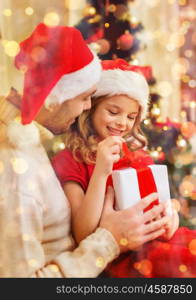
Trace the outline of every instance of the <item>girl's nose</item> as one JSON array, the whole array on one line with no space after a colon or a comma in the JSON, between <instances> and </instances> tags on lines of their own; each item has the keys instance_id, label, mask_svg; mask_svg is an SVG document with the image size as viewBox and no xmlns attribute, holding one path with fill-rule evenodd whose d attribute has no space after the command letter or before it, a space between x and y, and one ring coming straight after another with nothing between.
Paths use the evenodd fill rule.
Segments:
<instances>
[{"instance_id":1,"label":"girl's nose","mask_svg":"<svg viewBox=\"0 0 196 300\"><path fill-rule=\"evenodd\" d=\"M119 117L117 121L117 125L122 128L122 127L125 128L127 123L127 121L125 117Z\"/></svg>"}]
</instances>

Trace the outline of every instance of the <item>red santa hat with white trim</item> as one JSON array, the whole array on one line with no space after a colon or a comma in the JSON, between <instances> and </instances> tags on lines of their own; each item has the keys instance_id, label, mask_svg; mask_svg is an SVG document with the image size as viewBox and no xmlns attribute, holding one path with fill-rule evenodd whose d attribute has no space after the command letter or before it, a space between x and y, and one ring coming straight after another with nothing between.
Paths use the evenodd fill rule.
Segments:
<instances>
[{"instance_id":1,"label":"red santa hat with white trim","mask_svg":"<svg viewBox=\"0 0 196 300\"><path fill-rule=\"evenodd\" d=\"M80 31L75 28L63 26L59 26L49 27L41 22L27 39L20 43L20 51L15 60L16 67L24 71L24 86L21 107L22 124L27 124L34 120L43 105L47 106L51 104L60 103L73 98L86 91L99 81L101 73L101 65L97 56L90 49L82 37Z\"/></svg>"},{"instance_id":2,"label":"red santa hat with white trim","mask_svg":"<svg viewBox=\"0 0 196 300\"><path fill-rule=\"evenodd\" d=\"M115 60L108 60L102 61L102 69L103 67L101 78L97 86L97 90L93 96L97 98L97 97L108 96L121 95L119 94L125 95L139 102L139 104L141 107L141 116L143 120L146 115L148 106L149 96L149 87L147 81L148 79L152 78L151 68L147 66L141 67L143 66L137 66L131 65L126 61L122 59L117 59Z\"/></svg>"}]
</instances>

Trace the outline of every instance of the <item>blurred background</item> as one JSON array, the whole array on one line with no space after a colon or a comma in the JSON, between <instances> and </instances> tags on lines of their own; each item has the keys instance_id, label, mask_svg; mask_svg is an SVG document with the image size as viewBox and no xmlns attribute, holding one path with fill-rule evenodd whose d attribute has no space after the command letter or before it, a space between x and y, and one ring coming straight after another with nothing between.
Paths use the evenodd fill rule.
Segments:
<instances>
[{"instance_id":1,"label":"blurred background","mask_svg":"<svg viewBox=\"0 0 196 300\"><path fill-rule=\"evenodd\" d=\"M99 55L100 59L108 59L123 58L133 65L145 67L145 76L150 86L151 92L151 102L148 116L141 126L149 141L148 150L156 163L166 164L168 166L171 195L174 199L174 204L179 212L181 226L185 225L191 228L196 228L196 30L196 2L192 0L103 0L96 1L80 0L46 0L42 1L34 0L1 0L0 5L0 96L7 95L12 86L22 93L23 74L14 68L13 61L20 49L19 42L28 36L39 22L43 22L50 26L63 25L76 26L81 32L84 38L91 48ZM50 156L64 148L63 137L58 136L46 148Z\"/></svg>"}]
</instances>

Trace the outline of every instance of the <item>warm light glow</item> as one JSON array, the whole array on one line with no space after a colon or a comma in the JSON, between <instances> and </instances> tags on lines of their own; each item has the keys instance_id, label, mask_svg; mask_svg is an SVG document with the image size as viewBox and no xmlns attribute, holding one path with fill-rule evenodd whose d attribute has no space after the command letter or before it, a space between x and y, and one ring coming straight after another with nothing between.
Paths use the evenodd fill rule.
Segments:
<instances>
[{"instance_id":1,"label":"warm light glow","mask_svg":"<svg viewBox=\"0 0 196 300\"><path fill-rule=\"evenodd\" d=\"M139 269L138 269L140 273L147 276L148 274L149 276L152 271L152 264L150 260L146 259L145 259L141 261L139 267Z\"/></svg>"},{"instance_id":2,"label":"warm light glow","mask_svg":"<svg viewBox=\"0 0 196 300\"><path fill-rule=\"evenodd\" d=\"M128 240L126 238L122 238L120 241L120 245L125 246L129 245L128 244Z\"/></svg>"},{"instance_id":3,"label":"warm light glow","mask_svg":"<svg viewBox=\"0 0 196 300\"><path fill-rule=\"evenodd\" d=\"M10 9L4 9L3 11L3 15L8 17L12 15L12 10Z\"/></svg>"},{"instance_id":4,"label":"warm light glow","mask_svg":"<svg viewBox=\"0 0 196 300\"><path fill-rule=\"evenodd\" d=\"M196 239L193 239L189 244L188 249L189 247L189 251L190 251L192 255L196 255Z\"/></svg>"},{"instance_id":5,"label":"warm light glow","mask_svg":"<svg viewBox=\"0 0 196 300\"><path fill-rule=\"evenodd\" d=\"M59 269L57 265L51 264L50 263L49 267L51 271L56 273L59 272Z\"/></svg>"},{"instance_id":6,"label":"warm light glow","mask_svg":"<svg viewBox=\"0 0 196 300\"><path fill-rule=\"evenodd\" d=\"M150 120L151 119L145 119L144 122L145 125L149 125L151 123Z\"/></svg>"},{"instance_id":7,"label":"warm light glow","mask_svg":"<svg viewBox=\"0 0 196 300\"><path fill-rule=\"evenodd\" d=\"M159 116L160 114L160 108L159 108L155 106L155 108L154 106L151 110L151 114L155 116Z\"/></svg>"},{"instance_id":8,"label":"warm light glow","mask_svg":"<svg viewBox=\"0 0 196 300\"><path fill-rule=\"evenodd\" d=\"M35 259L30 259L28 262L29 266L33 267L37 267L38 265L38 261Z\"/></svg>"},{"instance_id":9,"label":"warm light glow","mask_svg":"<svg viewBox=\"0 0 196 300\"><path fill-rule=\"evenodd\" d=\"M195 101L191 101L189 105L189 107L194 108L196 108L196 102Z\"/></svg>"},{"instance_id":10,"label":"warm light glow","mask_svg":"<svg viewBox=\"0 0 196 300\"><path fill-rule=\"evenodd\" d=\"M194 79L190 80L188 84L190 88L195 88L196 86L196 80L192 80Z\"/></svg>"},{"instance_id":11,"label":"warm light glow","mask_svg":"<svg viewBox=\"0 0 196 300\"><path fill-rule=\"evenodd\" d=\"M96 266L99 268L103 268L105 265L105 261L103 257L98 257L96 260Z\"/></svg>"},{"instance_id":12,"label":"warm light glow","mask_svg":"<svg viewBox=\"0 0 196 300\"><path fill-rule=\"evenodd\" d=\"M167 81L162 81L158 83L157 86L157 90L159 94L163 97L167 97L171 95L173 91L173 89L171 83Z\"/></svg>"},{"instance_id":13,"label":"warm light glow","mask_svg":"<svg viewBox=\"0 0 196 300\"><path fill-rule=\"evenodd\" d=\"M190 79L191 78L187 75L183 75L182 78L182 80L184 83L188 83Z\"/></svg>"},{"instance_id":14,"label":"warm light glow","mask_svg":"<svg viewBox=\"0 0 196 300\"><path fill-rule=\"evenodd\" d=\"M179 4L179 5L183 6L187 4L187 0L178 0Z\"/></svg>"},{"instance_id":15,"label":"warm light glow","mask_svg":"<svg viewBox=\"0 0 196 300\"><path fill-rule=\"evenodd\" d=\"M55 12L49 12L51 13L47 13L44 18L44 22L47 26L51 27L59 25L60 21L60 19L59 15Z\"/></svg>"},{"instance_id":16,"label":"warm light glow","mask_svg":"<svg viewBox=\"0 0 196 300\"><path fill-rule=\"evenodd\" d=\"M176 76L180 76L184 74L188 71L189 67L189 61L185 58L181 58L183 57L179 58L173 63L172 68L172 73Z\"/></svg>"},{"instance_id":17,"label":"warm light glow","mask_svg":"<svg viewBox=\"0 0 196 300\"><path fill-rule=\"evenodd\" d=\"M179 271L183 273L187 271L187 266L182 264L182 265L179 266Z\"/></svg>"},{"instance_id":18,"label":"warm light glow","mask_svg":"<svg viewBox=\"0 0 196 300\"><path fill-rule=\"evenodd\" d=\"M34 11L32 7L28 7L25 9L25 13L30 16L31 15L35 12Z\"/></svg>"},{"instance_id":19,"label":"warm light glow","mask_svg":"<svg viewBox=\"0 0 196 300\"><path fill-rule=\"evenodd\" d=\"M95 7L90 7L88 10L89 14L91 15L95 15L96 14L96 10Z\"/></svg>"},{"instance_id":20,"label":"warm light glow","mask_svg":"<svg viewBox=\"0 0 196 300\"><path fill-rule=\"evenodd\" d=\"M105 25L105 28L109 28L110 26L110 24L109 23L105 23L104 27Z\"/></svg>"},{"instance_id":21,"label":"warm light glow","mask_svg":"<svg viewBox=\"0 0 196 300\"><path fill-rule=\"evenodd\" d=\"M15 172L15 173L20 174L24 174L28 169L28 164L24 159L20 158L12 158L11 161L12 167Z\"/></svg>"},{"instance_id":22,"label":"warm light glow","mask_svg":"<svg viewBox=\"0 0 196 300\"><path fill-rule=\"evenodd\" d=\"M7 55L11 57L15 57L19 52L20 51L20 47L18 43L15 41L7 41L4 47L4 50Z\"/></svg>"},{"instance_id":23,"label":"warm light glow","mask_svg":"<svg viewBox=\"0 0 196 300\"><path fill-rule=\"evenodd\" d=\"M157 159L159 156L159 152L155 150L153 151L150 152L150 153L153 158Z\"/></svg>"},{"instance_id":24,"label":"warm light glow","mask_svg":"<svg viewBox=\"0 0 196 300\"><path fill-rule=\"evenodd\" d=\"M185 147L187 144L186 140L182 138L179 138L177 141L177 145L180 147Z\"/></svg>"}]
</instances>

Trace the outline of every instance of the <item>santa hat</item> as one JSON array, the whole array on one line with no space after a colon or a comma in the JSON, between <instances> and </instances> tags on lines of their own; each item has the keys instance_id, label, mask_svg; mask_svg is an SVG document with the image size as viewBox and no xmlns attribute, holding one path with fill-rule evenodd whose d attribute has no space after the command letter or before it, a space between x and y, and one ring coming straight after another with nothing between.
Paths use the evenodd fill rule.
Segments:
<instances>
[{"instance_id":1,"label":"santa hat","mask_svg":"<svg viewBox=\"0 0 196 300\"><path fill-rule=\"evenodd\" d=\"M102 73L101 78L97 86L97 90L94 95L94 97L109 96L119 95L121 94L126 95L131 98L139 102L141 109L141 115L143 120L147 111L149 95L149 89L147 81L145 77L149 76L149 67L145 67L133 66L128 63L122 59L117 59L115 60L108 60L102 61L102 65L103 69Z\"/></svg>"},{"instance_id":2,"label":"santa hat","mask_svg":"<svg viewBox=\"0 0 196 300\"><path fill-rule=\"evenodd\" d=\"M67 100L73 98L89 89L99 80L101 72L101 66L98 58L89 48L83 39L81 34L76 28L61 26L49 27L42 23L37 26L32 34L27 39L20 43L20 51L15 60L16 67L24 71L24 88L21 106L22 124L29 124L34 119L44 103L47 105L58 103L62 103Z\"/></svg>"}]
</instances>

